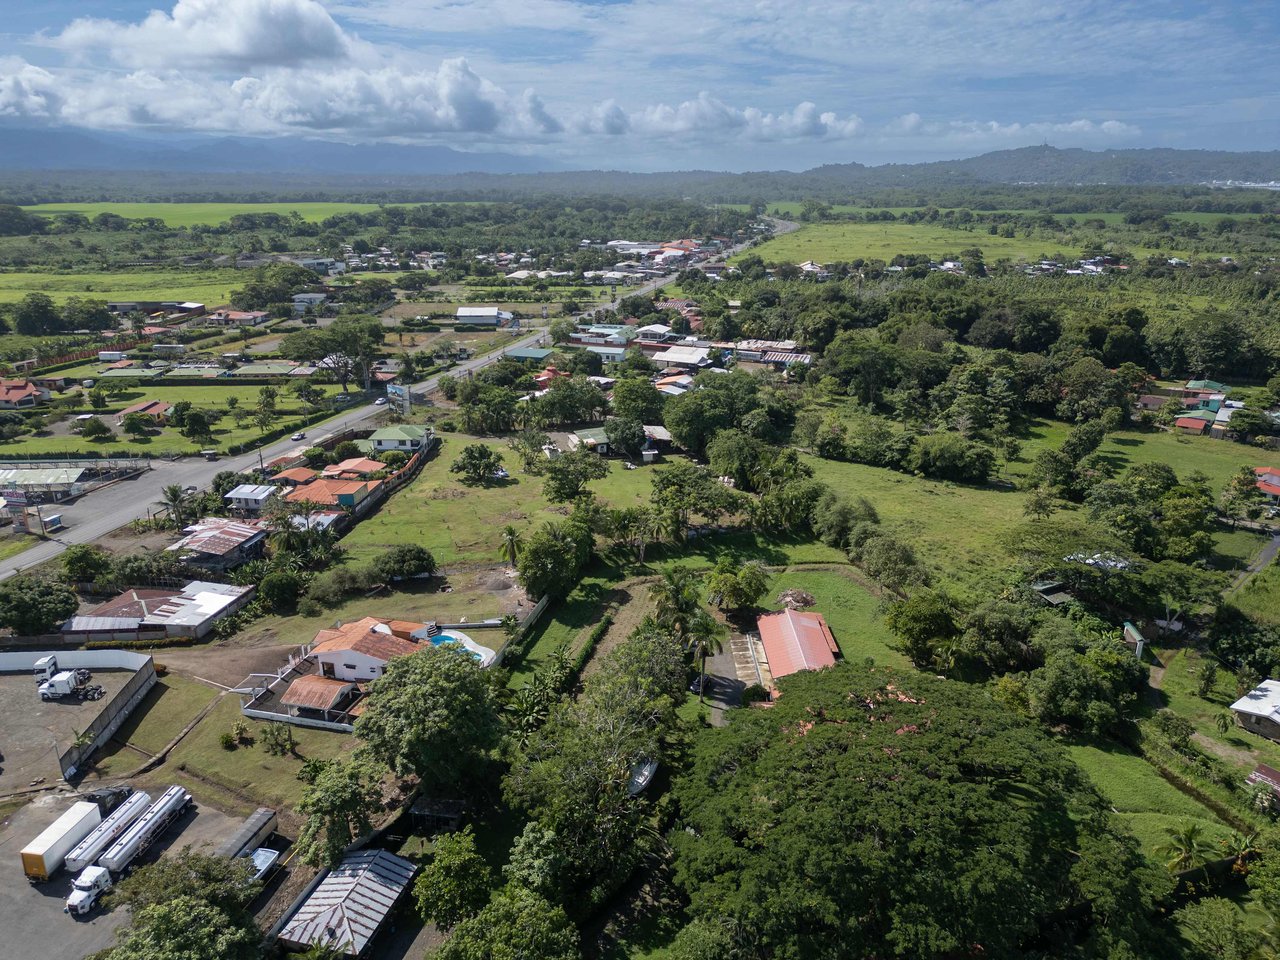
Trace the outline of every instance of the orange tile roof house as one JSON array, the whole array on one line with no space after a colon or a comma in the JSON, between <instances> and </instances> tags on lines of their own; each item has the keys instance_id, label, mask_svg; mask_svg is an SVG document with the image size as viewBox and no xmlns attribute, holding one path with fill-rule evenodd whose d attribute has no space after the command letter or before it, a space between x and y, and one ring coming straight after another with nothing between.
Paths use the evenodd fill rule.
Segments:
<instances>
[{"instance_id":1,"label":"orange tile roof house","mask_svg":"<svg viewBox=\"0 0 1280 960\"><path fill-rule=\"evenodd\" d=\"M1255 474L1257 478L1256 486L1264 495L1273 500L1280 500L1280 469L1269 467L1255 467Z\"/></svg>"},{"instance_id":2,"label":"orange tile roof house","mask_svg":"<svg viewBox=\"0 0 1280 960\"><path fill-rule=\"evenodd\" d=\"M314 675L306 675L293 680L281 698L281 704L288 708L294 716L300 710L333 711L343 700L355 694L357 690L356 683Z\"/></svg>"},{"instance_id":3,"label":"orange tile roof house","mask_svg":"<svg viewBox=\"0 0 1280 960\"><path fill-rule=\"evenodd\" d=\"M321 475L327 478L345 477L346 476L361 477L389 469L386 465L374 459L362 457L348 459L324 468Z\"/></svg>"},{"instance_id":4,"label":"orange tile roof house","mask_svg":"<svg viewBox=\"0 0 1280 960\"><path fill-rule=\"evenodd\" d=\"M304 467L295 467L283 470L269 478L271 483L280 482L291 487L298 487L309 483L318 478L314 470Z\"/></svg>"},{"instance_id":5,"label":"orange tile roof house","mask_svg":"<svg viewBox=\"0 0 1280 960\"><path fill-rule=\"evenodd\" d=\"M322 630L317 633L309 652L318 662L322 676L343 681L369 680L381 676L387 662L398 656L407 656L422 648L406 632L395 628L405 626L421 629L422 624L401 624L383 621L373 617L367 617L335 628Z\"/></svg>"},{"instance_id":6,"label":"orange tile roof house","mask_svg":"<svg viewBox=\"0 0 1280 960\"><path fill-rule=\"evenodd\" d=\"M760 616L756 622L770 671L774 679L804 670L815 670L834 665L840 652L833 635L822 614L785 609L781 611Z\"/></svg>"},{"instance_id":7,"label":"orange tile roof house","mask_svg":"<svg viewBox=\"0 0 1280 960\"><path fill-rule=\"evenodd\" d=\"M356 507L381 486L382 481L346 480L323 478L314 480L285 494L285 499L296 503L307 502L320 506L331 506Z\"/></svg>"},{"instance_id":8,"label":"orange tile roof house","mask_svg":"<svg viewBox=\"0 0 1280 960\"><path fill-rule=\"evenodd\" d=\"M0 379L0 409L16 409L33 407L50 399L50 391L34 384L27 380Z\"/></svg>"}]
</instances>

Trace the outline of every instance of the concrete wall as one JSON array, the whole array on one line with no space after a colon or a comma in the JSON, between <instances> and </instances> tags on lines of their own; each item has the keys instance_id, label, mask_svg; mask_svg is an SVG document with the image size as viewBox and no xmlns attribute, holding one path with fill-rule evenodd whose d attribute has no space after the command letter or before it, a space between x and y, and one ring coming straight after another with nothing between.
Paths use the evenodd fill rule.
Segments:
<instances>
[{"instance_id":1,"label":"concrete wall","mask_svg":"<svg viewBox=\"0 0 1280 960\"><path fill-rule=\"evenodd\" d=\"M103 709L83 733L81 745L72 745L59 756L59 763L65 779L74 777L80 765L101 745L110 739L157 681L153 659L148 655L119 650L92 650L88 651L27 651L16 653L0 653L0 672L32 672L35 661L46 655L55 654L60 669L130 669L135 672L125 686Z\"/></svg>"}]
</instances>

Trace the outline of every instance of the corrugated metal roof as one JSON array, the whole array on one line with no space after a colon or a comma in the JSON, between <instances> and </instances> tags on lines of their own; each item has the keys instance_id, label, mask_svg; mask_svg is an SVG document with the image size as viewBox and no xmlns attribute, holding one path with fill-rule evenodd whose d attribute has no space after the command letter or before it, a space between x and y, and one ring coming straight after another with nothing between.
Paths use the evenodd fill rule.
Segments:
<instances>
[{"instance_id":1,"label":"corrugated metal roof","mask_svg":"<svg viewBox=\"0 0 1280 960\"><path fill-rule=\"evenodd\" d=\"M833 665L838 649L830 630L821 614L788 609L759 617L757 624L771 675L776 678L803 670L812 670Z\"/></svg>"},{"instance_id":2,"label":"corrugated metal roof","mask_svg":"<svg viewBox=\"0 0 1280 960\"><path fill-rule=\"evenodd\" d=\"M49 485L71 485L79 481L84 472L83 468L27 468L13 467L11 468L0 468L0 486Z\"/></svg>"},{"instance_id":3,"label":"corrugated metal roof","mask_svg":"<svg viewBox=\"0 0 1280 960\"><path fill-rule=\"evenodd\" d=\"M349 856L323 880L290 919L281 932L280 939L290 945L306 948L316 944L327 944L342 947L348 955L358 956L364 952L407 887L416 870L412 863L380 849L360 852Z\"/></svg>"},{"instance_id":4,"label":"corrugated metal roof","mask_svg":"<svg viewBox=\"0 0 1280 960\"><path fill-rule=\"evenodd\" d=\"M348 682L316 675L306 675L294 680L281 697L281 703L287 706L294 706L312 709L329 710L355 684Z\"/></svg>"}]
</instances>

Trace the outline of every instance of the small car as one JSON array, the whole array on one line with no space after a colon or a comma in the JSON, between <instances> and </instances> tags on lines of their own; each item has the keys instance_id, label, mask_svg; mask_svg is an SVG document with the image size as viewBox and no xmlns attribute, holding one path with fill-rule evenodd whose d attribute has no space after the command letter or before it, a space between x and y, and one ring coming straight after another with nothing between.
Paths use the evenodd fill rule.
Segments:
<instances>
[{"instance_id":1,"label":"small car","mask_svg":"<svg viewBox=\"0 0 1280 960\"><path fill-rule=\"evenodd\" d=\"M379 405L380 406L388 404L388 399L385 397L379 397L374 401L375 405Z\"/></svg>"},{"instance_id":2,"label":"small car","mask_svg":"<svg viewBox=\"0 0 1280 960\"><path fill-rule=\"evenodd\" d=\"M298 441L305 440L306 436L305 432L298 432L291 436L291 441Z\"/></svg>"},{"instance_id":3,"label":"small car","mask_svg":"<svg viewBox=\"0 0 1280 960\"><path fill-rule=\"evenodd\" d=\"M715 684L713 676L704 676L700 675L694 679L689 688L690 692L697 694L708 693L713 689Z\"/></svg>"}]
</instances>

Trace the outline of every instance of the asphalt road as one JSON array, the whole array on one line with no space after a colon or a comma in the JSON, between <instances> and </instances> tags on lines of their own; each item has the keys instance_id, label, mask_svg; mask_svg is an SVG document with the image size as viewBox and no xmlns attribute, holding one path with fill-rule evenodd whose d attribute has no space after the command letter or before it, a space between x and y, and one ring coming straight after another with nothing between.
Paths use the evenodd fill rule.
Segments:
<instances>
[{"instance_id":1,"label":"asphalt road","mask_svg":"<svg viewBox=\"0 0 1280 960\"><path fill-rule=\"evenodd\" d=\"M283 439L251 453L209 461L191 456L173 461L153 460L152 469L134 478L117 482L80 497L73 503L57 504L66 528L54 537L0 562L0 580L7 579L22 570L56 557L68 546L92 542L125 524L158 512L163 489L172 484L207 488L217 473L225 470L246 471L258 466L260 453L262 461L268 461L302 447L310 447L327 435L362 425L384 408L370 403L352 409L311 428L307 441L300 443ZM447 372L454 377L481 369L501 358L502 351L495 352L457 364ZM504 345L502 350L526 347L537 343L546 336L544 330L536 330ZM439 378L438 374L413 386L414 393L433 390Z\"/></svg>"}]
</instances>

